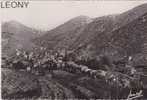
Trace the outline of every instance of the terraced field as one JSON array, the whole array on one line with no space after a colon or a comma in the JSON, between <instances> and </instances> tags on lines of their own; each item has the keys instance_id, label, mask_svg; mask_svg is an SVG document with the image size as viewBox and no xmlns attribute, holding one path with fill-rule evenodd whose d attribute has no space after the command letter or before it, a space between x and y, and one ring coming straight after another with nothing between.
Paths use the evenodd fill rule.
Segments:
<instances>
[{"instance_id":1,"label":"terraced field","mask_svg":"<svg viewBox=\"0 0 147 100\"><path fill-rule=\"evenodd\" d=\"M2 69L2 94L3 98L15 98L19 99L23 98L42 99L59 99L80 98L84 99L93 98L104 98L109 97L111 91L110 90L106 83L103 80L99 79L93 79L89 77L82 74L75 74L59 70L54 70L53 73L54 74L48 73L47 72L45 76L40 76L34 75L28 72L23 71L19 71L8 69L4 68L6 69Z\"/></svg>"}]
</instances>

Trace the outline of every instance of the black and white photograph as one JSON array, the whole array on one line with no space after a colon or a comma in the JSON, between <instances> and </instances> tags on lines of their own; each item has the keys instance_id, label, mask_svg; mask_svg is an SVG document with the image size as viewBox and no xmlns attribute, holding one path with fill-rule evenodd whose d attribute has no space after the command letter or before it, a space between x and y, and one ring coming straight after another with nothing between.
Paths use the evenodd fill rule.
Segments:
<instances>
[{"instance_id":1,"label":"black and white photograph","mask_svg":"<svg viewBox=\"0 0 147 100\"><path fill-rule=\"evenodd\" d=\"M77 1L72 0L66 1L56 1L40 0L36 1L22 0L17 1L15 0L2 0L0 3L1 17L0 21L1 27L1 99L6 100L78 100L113 99L138 100L143 100L147 99L147 1L122 0L118 1L108 0L109 1L101 0L97 1L93 0Z\"/></svg>"}]
</instances>

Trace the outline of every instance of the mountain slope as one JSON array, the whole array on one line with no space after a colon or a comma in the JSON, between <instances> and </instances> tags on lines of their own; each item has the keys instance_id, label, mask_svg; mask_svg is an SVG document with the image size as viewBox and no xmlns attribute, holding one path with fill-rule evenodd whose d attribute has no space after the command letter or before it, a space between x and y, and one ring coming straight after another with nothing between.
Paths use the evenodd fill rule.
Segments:
<instances>
[{"instance_id":1,"label":"mountain slope","mask_svg":"<svg viewBox=\"0 0 147 100\"><path fill-rule=\"evenodd\" d=\"M134 55L138 55L139 54L141 56L147 57L147 46L146 48L147 44L147 13L145 14L144 15L140 17L136 20L117 30L111 33L112 34L110 38L110 44L112 44L114 49L118 48L117 50L120 54L134 56ZM139 57L134 57L137 58ZM146 61L147 63L147 58ZM144 62L145 64L145 61Z\"/></svg>"},{"instance_id":2,"label":"mountain slope","mask_svg":"<svg viewBox=\"0 0 147 100\"><path fill-rule=\"evenodd\" d=\"M10 21L8 22L2 23L2 46L3 54L12 54L15 50L16 49L24 49L28 50L34 46L34 45L31 41L32 39L37 37L39 35L37 30L30 28L18 22L14 21Z\"/></svg>"},{"instance_id":3,"label":"mountain slope","mask_svg":"<svg viewBox=\"0 0 147 100\"><path fill-rule=\"evenodd\" d=\"M67 48L68 46L68 45L72 44L72 43L75 39L75 38L79 36L79 35L83 30L86 25L91 22L91 19L89 17L85 16L79 16L77 17L72 19L65 23L50 31L49 31L44 35L43 36L36 39L35 42L40 45L43 45L49 48Z\"/></svg>"},{"instance_id":4,"label":"mountain slope","mask_svg":"<svg viewBox=\"0 0 147 100\"><path fill-rule=\"evenodd\" d=\"M116 30L108 34L104 32L104 33L96 35L95 36L93 39L84 46L80 48L77 52L80 52L79 55L87 56L88 53L90 57L96 55L103 54L107 54L114 57L114 56L118 57L127 56L133 56L136 63L141 64L147 64L147 58L146 60L147 54L147 47L146 49L147 41L147 13L137 19L131 22L124 26L123 26ZM141 62L138 63L137 59L141 61Z\"/></svg>"},{"instance_id":5,"label":"mountain slope","mask_svg":"<svg viewBox=\"0 0 147 100\"><path fill-rule=\"evenodd\" d=\"M71 45L71 49L72 48L78 47L78 45L82 45L83 43L83 46L85 41L87 44L88 40L89 42L93 40L92 39L98 35L103 35L104 32L105 34L105 36L103 37L107 38L107 35L109 38L109 35L106 34L108 34L115 30L116 30L121 27L126 25L131 22L143 15L147 12L147 4L142 4L144 5L141 5L130 10L119 15L112 15L100 17L93 19L93 22L90 23L81 34L75 41L75 43Z\"/></svg>"},{"instance_id":6,"label":"mountain slope","mask_svg":"<svg viewBox=\"0 0 147 100\"><path fill-rule=\"evenodd\" d=\"M35 40L34 42L38 45L44 46L50 49L63 48L74 50L89 43L98 35L101 37L99 38L105 38L107 39L103 39L106 40L108 39L106 38L110 36L106 34L108 34L115 30L116 30L121 27L126 25L136 19L143 15L146 11L147 13L147 4L143 4L119 15L114 15L104 16L96 18L93 19L86 16L79 16L70 20L67 22L47 32L46 33L46 34L36 39ZM104 36L101 34L105 33L105 35ZM98 40L101 41L101 40L102 39Z\"/></svg>"},{"instance_id":7,"label":"mountain slope","mask_svg":"<svg viewBox=\"0 0 147 100\"><path fill-rule=\"evenodd\" d=\"M117 55L118 57L123 55L127 55L127 54L131 55L130 52L132 52L132 54L135 54L139 52L134 46L139 44L137 44L140 40L141 38L138 37L136 32L137 32L142 29L143 34L145 34L146 29L144 28L144 30L140 27L146 27L145 21L144 23L142 23L138 20L143 17L147 12L147 4L143 4L143 5L136 7L133 9L119 15L112 15L100 17L95 19L89 24L87 26L83 32L80 35L74 42L74 44L71 44L70 48L80 55L86 57L86 56L90 57L99 55L100 54L105 54L105 53L111 56L113 55ZM115 42L118 42L118 46L115 47L115 43L114 45L110 40L114 40L113 39L116 35L117 40L116 38ZM137 38L136 44L135 42L133 42L133 47L130 42L130 41L135 38ZM120 50L123 51L124 49L125 53L120 52ZM140 43L143 43L144 45L145 40ZM122 47L123 42L125 42L125 43ZM118 31L122 33L118 34ZM122 35L127 35L123 37L122 36ZM130 51L130 50L134 50L135 51ZM111 46L111 49L107 49L110 48ZM132 29L132 30L129 29L133 28ZM133 27L131 26L134 25ZM128 44L129 46L126 45ZM138 46L137 48L139 48ZM140 23L142 24L139 24ZM130 48L132 49L129 49Z\"/></svg>"},{"instance_id":8,"label":"mountain slope","mask_svg":"<svg viewBox=\"0 0 147 100\"><path fill-rule=\"evenodd\" d=\"M84 56L84 58L89 57L93 57L97 56L101 54L105 54L116 57L116 59L125 55L130 56L128 55L132 55L134 56L141 53L141 54L146 51L146 46L142 46L146 44L146 40L138 35L142 34L146 35L146 17L144 17L147 12L147 4L143 4L128 11L121 14L104 16L92 19L90 19L84 16L75 18L52 30L47 32L47 33L40 38L37 39L37 42L41 44L41 45L51 49L64 48L72 50L74 52L80 56ZM144 18L144 22L142 24L140 20L141 19Z\"/></svg>"}]
</instances>

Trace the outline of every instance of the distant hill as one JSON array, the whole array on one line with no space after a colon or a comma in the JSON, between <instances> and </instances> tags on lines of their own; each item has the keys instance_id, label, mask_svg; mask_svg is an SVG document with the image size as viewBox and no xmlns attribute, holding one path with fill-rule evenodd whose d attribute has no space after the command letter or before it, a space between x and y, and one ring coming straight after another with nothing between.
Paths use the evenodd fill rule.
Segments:
<instances>
[{"instance_id":1,"label":"distant hill","mask_svg":"<svg viewBox=\"0 0 147 100\"><path fill-rule=\"evenodd\" d=\"M33 40L31 39L38 37L39 35L39 31L36 30L28 27L16 21L10 21L8 22L2 23L2 49L3 54L10 54L14 52L16 48L17 49L24 49L28 50L32 48L34 45L31 41Z\"/></svg>"}]
</instances>

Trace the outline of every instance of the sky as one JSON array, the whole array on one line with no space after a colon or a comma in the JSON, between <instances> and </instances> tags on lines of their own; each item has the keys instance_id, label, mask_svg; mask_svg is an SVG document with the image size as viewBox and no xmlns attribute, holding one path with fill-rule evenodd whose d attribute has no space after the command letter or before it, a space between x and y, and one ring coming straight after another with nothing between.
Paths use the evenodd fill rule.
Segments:
<instances>
[{"instance_id":1,"label":"sky","mask_svg":"<svg viewBox=\"0 0 147 100\"><path fill-rule=\"evenodd\" d=\"M43 30L49 30L54 28L60 25L73 18L81 15L88 16L92 18L98 17L106 15L123 13L124 12L136 6L140 5L144 3L147 3L147 1L30 1L29 6L28 8L10 9L1 9L1 16L2 22L13 20L15 20L30 27L31 27Z\"/></svg>"}]
</instances>

